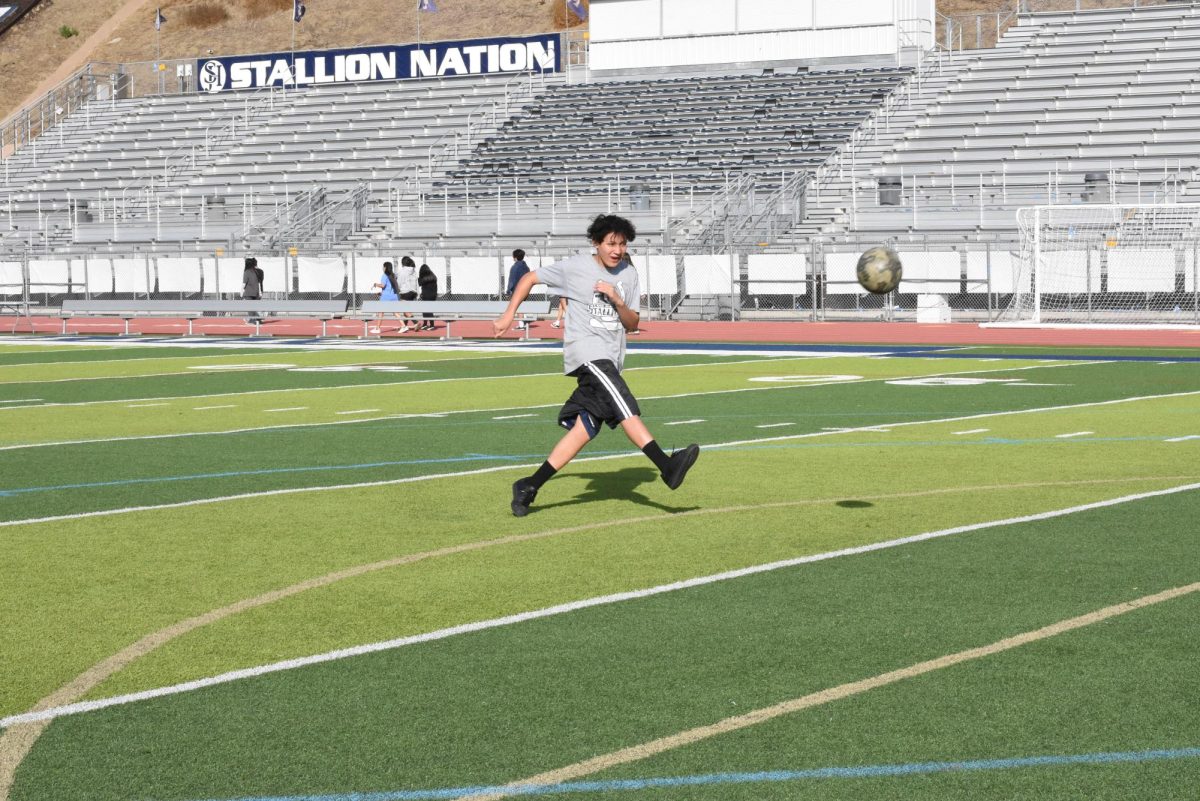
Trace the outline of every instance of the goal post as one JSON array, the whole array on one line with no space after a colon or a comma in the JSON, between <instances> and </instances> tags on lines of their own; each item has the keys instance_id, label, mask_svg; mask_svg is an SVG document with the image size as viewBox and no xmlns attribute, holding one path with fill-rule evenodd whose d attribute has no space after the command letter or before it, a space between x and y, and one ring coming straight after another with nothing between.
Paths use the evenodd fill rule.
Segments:
<instances>
[{"instance_id":1,"label":"goal post","mask_svg":"<svg viewBox=\"0 0 1200 801\"><path fill-rule=\"evenodd\" d=\"M1020 208L1016 215L1021 238L1017 281L1011 300L997 322L1008 325L1165 326L1200 326L1200 204L1129 204L1121 205L1055 205Z\"/></svg>"}]
</instances>

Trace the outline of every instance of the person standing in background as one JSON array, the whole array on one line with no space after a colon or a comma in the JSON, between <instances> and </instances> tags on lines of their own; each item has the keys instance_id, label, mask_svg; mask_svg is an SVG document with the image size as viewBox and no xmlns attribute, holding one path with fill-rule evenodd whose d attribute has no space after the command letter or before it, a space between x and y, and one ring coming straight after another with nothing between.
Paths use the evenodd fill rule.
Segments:
<instances>
[{"instance_id":1,"label":"person standing in background","mask_svg":"<svg viewBox=\"0 0 1200 801\"><path fill-rule=\"evenodd\" d=\"M437 299L438 291L438 278L427 264L422 264L419 269L418 278L418 283L420 287L420 301L433 301ZM426 319L419 325L419 330L434 330L433 313L425 312L422 316Z\"/></svg>"},{"instance_id":2,"label":"person standing in background","mask_svg":"<svg viewBox=\"0 0 1200 801\"><path fill-rule=\"evenodd\" d=\"M417 299L418 291L417 271L415 262L410 256L406 256L401 259L400 268L396 277L399 299L405 301L412 301ZM408 312L404 312L405 323L398 329L398 333L405 333L411 329L407 321L413 316Z\"/></svg>"},{"instance_id":3,"label":"person standing in background","mask_svg":"<svg viewBox=\"0 0 1200 801\"><path fill-rule=\"evenodd\" d=\"M246 300L260 300L265 276L263 270L258 267L257 259L253 257L246 257L244 264L242 297ZM247 323L256 324L263 322L263 318L259 312L252 312L246 320Z\"/></svg>"},{"instance_id":4,"label":"person standing in background","mask_svg":"<svg viewBox=\"0 0 1200 801\"><path fill-rule=\"evenodd\" d=\"M514 262L510 268L505 293L505 297L511 297L518 283L522 277L530 271L529 267L524 260L526 255L524 250L518 248L513 251L512 255ZM519 320L514 327L518 330L524 330L528 325L524 322Z\"/></svg>"},{"instance_id":5,"label":"person standing in background","mask_svg":"<svg viewBox=\"0 0 1200 801\"><path fill-rule=\"evenodd\" d=\"M380 301L395 301L399 300L397 280L394 271L394 264L389 261L384 263L384 270L383 274L373 287L380 290ZM375 327L369 329L369 333L381 334L383 314L381 313L377 318ZM400 315L395 315L398 319Z\"/></svg>"}]
</instances>

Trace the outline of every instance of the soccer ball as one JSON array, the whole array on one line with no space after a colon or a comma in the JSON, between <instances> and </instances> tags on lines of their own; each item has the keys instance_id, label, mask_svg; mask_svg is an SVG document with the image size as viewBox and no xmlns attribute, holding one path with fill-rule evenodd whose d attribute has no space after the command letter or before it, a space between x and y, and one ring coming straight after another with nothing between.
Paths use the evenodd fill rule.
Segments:
<instances>
[{"instance_id":1,"label":"soccer ball","mask_svg":"<svg viewBox=\"0 0 1200 801\"><path fill-rule=\"evenodd\" d=\"M902 275L902 265L898 254L888 247L879 246L868 249L859 257L856 269L857 280L864 289L874 294L886 294L894 290L899 285Z\"/></svg>"}]
</instances>

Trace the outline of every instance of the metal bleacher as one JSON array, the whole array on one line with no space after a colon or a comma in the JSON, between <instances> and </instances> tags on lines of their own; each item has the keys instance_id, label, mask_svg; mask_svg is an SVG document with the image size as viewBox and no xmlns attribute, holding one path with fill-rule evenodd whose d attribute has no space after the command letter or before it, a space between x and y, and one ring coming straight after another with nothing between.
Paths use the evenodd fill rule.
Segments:
<instances>
[{"instance_id":1,"label":"metal bleacher","mask_svg":"<svg viewBox=\"0 0 1200 801\"><path fill-rule=\"evenodd\" d=\"M961 234L1004 238L1016 235L1015 209L1034 204L1103 202L1142 203L1184 200L1200 162L1194 143L1200 132L1200 5L1176 4L1126 9L1024 14L994 50L972 52L955 78L895 142L859 160L872 183L899 181L903 189L898 204L881 205L882 194L870 193L847 226L850 231L924 235Z\"/></svg>"}]
</instances>

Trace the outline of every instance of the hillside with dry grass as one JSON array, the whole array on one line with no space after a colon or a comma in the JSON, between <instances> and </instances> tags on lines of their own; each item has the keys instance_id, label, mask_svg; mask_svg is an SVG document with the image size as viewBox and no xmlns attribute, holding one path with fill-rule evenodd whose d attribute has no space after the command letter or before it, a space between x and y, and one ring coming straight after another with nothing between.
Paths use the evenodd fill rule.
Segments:
<instances>
[{"instance_id":1,"label":"hillside with dry grass","mask_svg":"<svg viewBox=\"0 0 1200 801\"><path fill-rule=\"evenodd\" d=\"M193 58L210 53L221 55L288 50L292 44L292 0L92 0L45 0L0 39L0 119L23 105L32 92L74 55L82 64L88 61L129 62ZM562 0L437 0L438 13L419 13L416 0L304 0L308 12L295 28L297 49L315 49L416 41L419 14L422 40L438 40L548 32L579 24L574 15L568 15ZM125 12L129 18L85 53L80 50L113 16ZM160 6L167 21L157 35L153 24L155 9ZM63 36L64 29L74 30L76 35Z\"/></svg>"}]
</instances>

